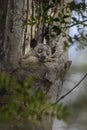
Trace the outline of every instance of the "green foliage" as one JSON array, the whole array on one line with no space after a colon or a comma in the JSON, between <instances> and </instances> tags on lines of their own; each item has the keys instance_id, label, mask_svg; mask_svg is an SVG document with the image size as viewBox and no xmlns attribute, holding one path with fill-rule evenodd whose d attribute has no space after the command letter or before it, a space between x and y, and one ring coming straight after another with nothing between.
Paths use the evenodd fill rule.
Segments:
<instances>
[{"instance_id":1,"label":"green foliage","mask_svg":"<svg viewBox=\"0 0 87 130\"><path fill-rule=\"evenodd\" d=\"M57 103L53 105L53 104L48 101L50 98L51 97L47 97L44 92L40 89L39 88L37 92L35 88L32 87L32 85L33 81L37 79L36 75L31 75L24 80L26 81L17 81L10 75L6 73L2 72L1 74L0 72L0 122L4 122L17 124L21 124L26 120L32 121L33 122L39 125L40 125L40 120L43 115L49 115L57 117L59 119L66 120L69 115L69 113L67 109L67 107L62 104Z\"/></svg>"},{"instance_id":2,"label":"green foliage","mask_svg":"<svg viewBox=\"0 0 87 130\"><path fill-rule=\"evenodd\" d=\"M62 2L62 7L61 4L61 0L50 0L52 1L46 0L41 0L37 1L35 0L34 2L34 6L37 13L37 14L35 17L34 15L32 16L28 19L26 24L30 24L28 25L32 26L36 25L37 27L39 24L39 22L42 27L45 26L47 27L47 24L50 28L50 37L54 38L54 37L64 33L65 37L67 37L66 29L68 29L73 26L79 25L83 27L86 27L87 26L86 21L87 23L87 16L83 14L85 10L86 12L87 6L84 1L82 2L78 2L78 0L76 4L76 2L72 0L72 1L66 4L67 3L63 4ZM76 41L78 42L77 37L79 40L79 36L77 35L74 37L67 36L70 38L67 38L67 42L71 44L72 46L73 44L73 42ZM80 19L75 17L71 17L72 12L73 10L76 11L79 16L83 18L82 19L81 21ZM81 41L80 43L79 41L80 45L79 48L84 48L84 46L87 46L86 43ZM68 43L66 46L65 40L64 45L64 49L65 51L68 46L69 48ZM71 18L71 23L70 25L70 20L69 20ZM82 37L82 34L79 35ZM61 8L58 7L60 7L61 5ZM79 31L79 26L78 29ZM43 35L45 35L44 33Z\"/></svg>"},{"instance_id":3,"label":"green foliage","mask_svg":"<svg viewBox=\"0 0 87 130\"><path fill-rule=\"evenodd\" d=\"M67 106L61 105L63 104L58 104L57 111L57 117L58 119L62 119L62 120L66 121L70 115L69 111L68 110Z\"/></svg>"}]
</instances>

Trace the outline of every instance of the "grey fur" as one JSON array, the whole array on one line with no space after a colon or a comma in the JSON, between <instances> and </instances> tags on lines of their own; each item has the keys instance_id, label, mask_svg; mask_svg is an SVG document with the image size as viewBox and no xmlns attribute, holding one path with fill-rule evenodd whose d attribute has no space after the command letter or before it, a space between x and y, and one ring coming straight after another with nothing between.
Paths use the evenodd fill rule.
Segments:
<instances>
[{"instance_id":1,"label":"grey fur","mask_svg":"<svg viewBox=\"0 0 87 130\"><path fill-rule=\"evenodd\" d=\"M21 58L21 63L26 63L24 64L28 63L26 64L31 63L44 62L48 61L48 60L51 56L52 52L51 54L51 47L45 44L40 44L36 45L36 46L33 50L32 47L29 53L29 54L26 55Z\"/></svg>"}]
</instances>

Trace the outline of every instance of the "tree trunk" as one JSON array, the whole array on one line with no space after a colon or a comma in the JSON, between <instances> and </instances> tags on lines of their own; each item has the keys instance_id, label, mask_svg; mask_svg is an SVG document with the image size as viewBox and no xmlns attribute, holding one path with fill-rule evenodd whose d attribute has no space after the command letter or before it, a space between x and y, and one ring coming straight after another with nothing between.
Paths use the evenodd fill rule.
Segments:
<instances>
[{"instance_id":1,"label":"tree trunk","mask_svg":"<svg viewBox=\"0 0 87 130\"><path fill-rule=\"evenodd\" d=\"M16 72L12 73L18 78L23 78L23 79L28 75L35 73L39 76L37 85L35 82L34 86L37 87L37 86L43 88L46 93L46 94L51 96L51 101L54 102L57 100L61 92L63 83L64 77L68 68L68 57L67 52L64 52L63 47L63 43L66 38L61 35L57 37L49 43L49 46L54 46L56 43L56 58L54 61L42 63L29 63L29 65L25 66L19 67L19 62L21 57L24 55L28 54L31 49L31 47L32 39L37 41L37 43L41 43L41 41L43 45L44 40L42 36L43 32L43 29L41 21L32 26L24 23L27 23L29 18L32 16L37 16L39 15L35 8L33 0L8 0L8 5L6 19L6 24L2 25L5 26L5 33L3 29L2 31L4 34L4 44L3 46L5 55L4 60L4 64L5 62L6 69L11 71L17 69L15 68L19 68ZM52 130L52 126L53 120L51 117L42 117L41 124L42 122L42 127L39 128L34 126L35 127L31 129L34 130ZM3 4L6 5L6 4L7 3ZM6 0L4 1L7 2ZM1 33L0 35L1 37Z\"/></svg>"},{"instance_id":2,"label":"tree trunk","mask_svg":"<svg viewBox=\"0 0 87 130\"><path fill-rule=\"evenodd\" d=\"M22 0L8 0L8 6L6 20L5 35L4 43L5 59L5 63L8 69L13 69L17 67L18 65L18 61L22 53L23 36L23 17L24 9L23 11L24 4Z\"/></svg>"},{"instance_id":3,"label":"tree trunk","mask_svg":"<svg viewBox=\"0 0 87 130\"><path fill-rule=\"evenodd\" d=\"M4 38L5 28L6 16L7 12L7 8L8 0L2 1L4 0L0 0L0 70L1 72L3 62L4 60L4 54L5 56L4 49Z\"/></svg>"}]
</instances>

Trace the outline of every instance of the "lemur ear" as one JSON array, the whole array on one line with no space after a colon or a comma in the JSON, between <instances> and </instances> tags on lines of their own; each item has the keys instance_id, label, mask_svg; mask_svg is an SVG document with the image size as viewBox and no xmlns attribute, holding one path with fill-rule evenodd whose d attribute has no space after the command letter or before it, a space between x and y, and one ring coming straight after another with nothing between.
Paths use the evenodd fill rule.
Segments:
<instances>
[{"instance_id":1,"label":"lemur ear","mask_svg":"<svg viewBox=\"0 0 87 130\"><path fill-rule=\"evenodd\" d=\"M36 39L33 38L32 40L31 38L30 47L34 49L36 47L37 43Z\"/></svg>"},{"instance_id":2,"label":"lemur ear","mask_svg":"<svg viewBox=\"0 0 87 130\"><path fill-rule=\"evenodd\" d=\"M56 46L52 47L51 50L52 54L54 54L56 51Z\"/></svg>"}]
</instances>

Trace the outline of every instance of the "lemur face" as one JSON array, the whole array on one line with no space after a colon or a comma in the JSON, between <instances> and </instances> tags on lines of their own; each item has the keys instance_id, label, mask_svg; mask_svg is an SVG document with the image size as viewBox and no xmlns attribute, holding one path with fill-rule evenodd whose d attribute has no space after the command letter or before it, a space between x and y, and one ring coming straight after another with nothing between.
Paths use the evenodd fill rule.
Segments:
<instances>
[{"instance_id":1,"label":"lemur face","mask_svg":"<svg viewBox=\"0 0 87 130\"><path fill-rule=\"evenodd\" d=\"M51 57L51 47L45 44L39 44L34 48L34 52L37 57L38 55L38 57L41 62L45 62L50 55Z\"/></svg>"}]
</instances>

